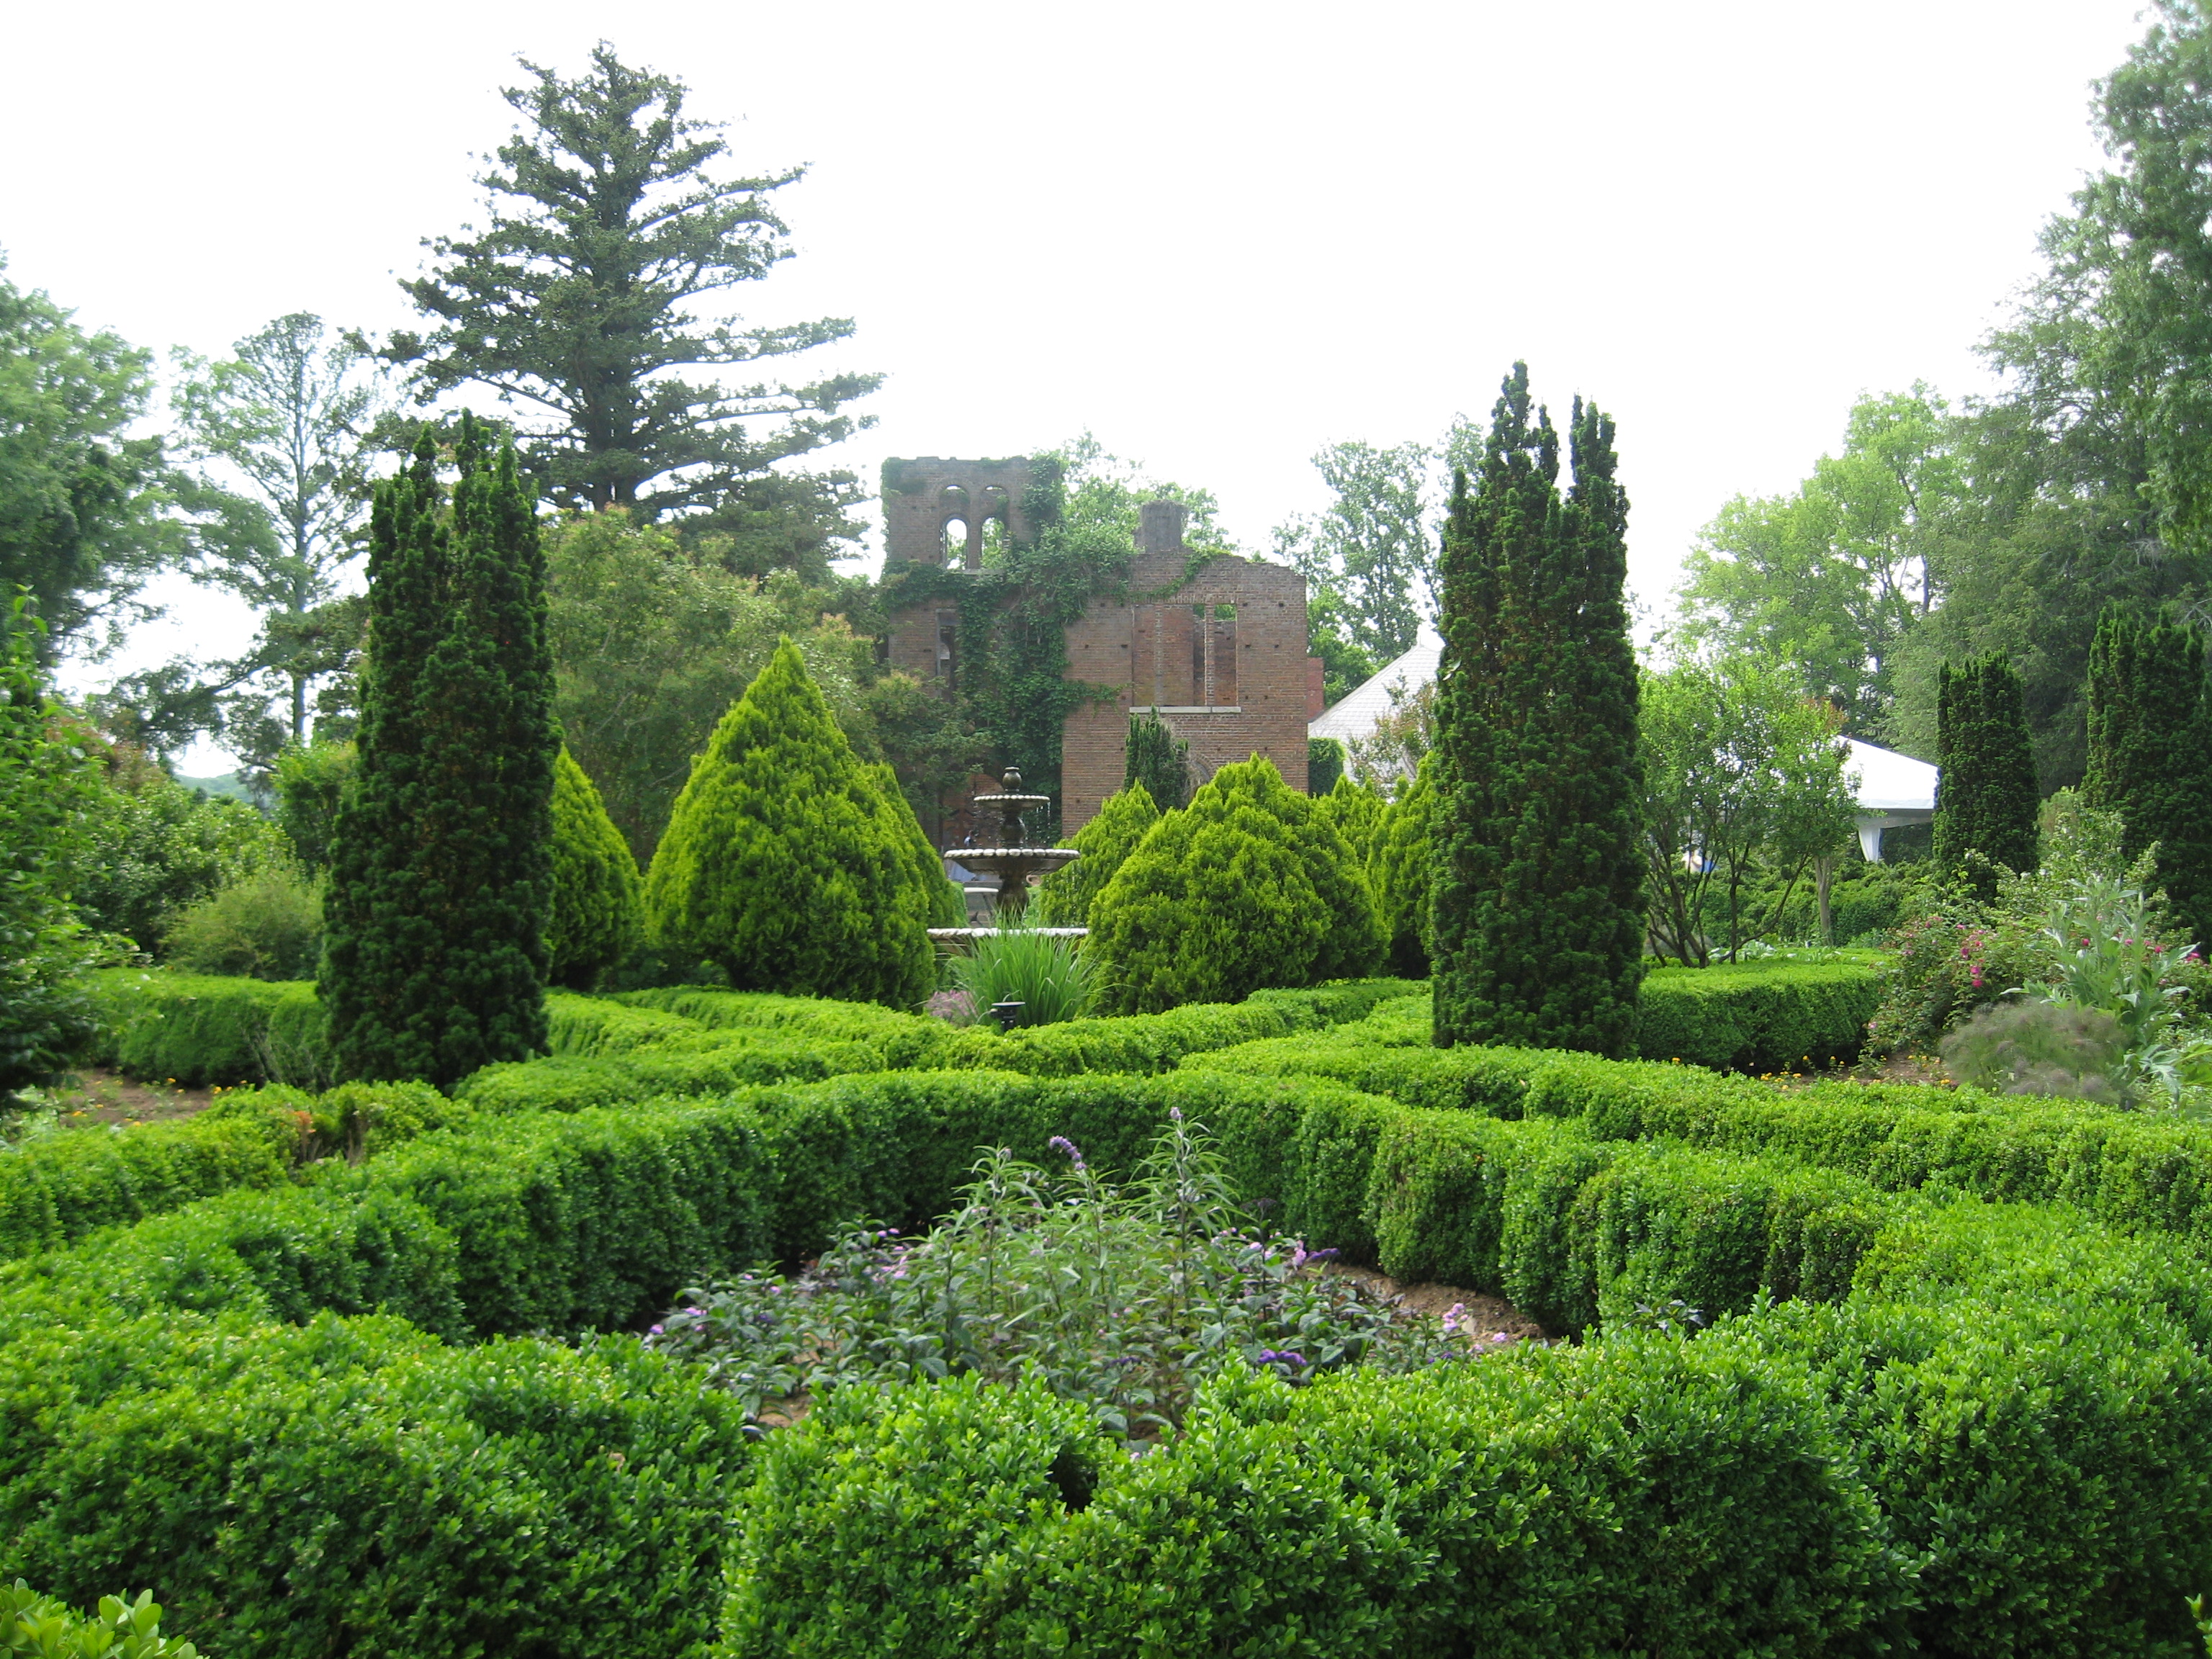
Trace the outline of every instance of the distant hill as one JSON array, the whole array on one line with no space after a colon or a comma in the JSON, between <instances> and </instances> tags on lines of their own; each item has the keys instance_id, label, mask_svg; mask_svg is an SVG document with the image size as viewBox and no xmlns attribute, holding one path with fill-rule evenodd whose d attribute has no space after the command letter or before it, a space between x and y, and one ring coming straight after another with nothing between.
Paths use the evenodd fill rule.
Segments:
<instances>
[{"instance_id":1,"label":"distant hill","mask_svg":"<svg viewBox=\"0 0 2212 1659\"><path fill-rule=\"evenodd\" d=\"M179 776L175 780L185 787L200 791L210 796L230 798L252 803L252 794L236 773L202 778Z\"/></svg>"}]
</instances>

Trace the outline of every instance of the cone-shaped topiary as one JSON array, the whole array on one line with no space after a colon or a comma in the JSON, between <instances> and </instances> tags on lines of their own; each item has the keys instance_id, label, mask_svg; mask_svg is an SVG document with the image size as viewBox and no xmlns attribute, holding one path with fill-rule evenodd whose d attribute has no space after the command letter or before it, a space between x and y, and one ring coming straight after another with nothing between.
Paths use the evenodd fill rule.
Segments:
<instances>
[{"instance_id":1,"label":"cone-shaped topiary","mask_svg":"<svg viewBox=\"0 0 2212 1659\"><path fill-rule=\"evenodd\" d=\"M549 936L552 982L579 990L590 990L601 975L634 952L643 943L644 921L641 878L627 842L612 822L595 785L563 745L556 757L552 801L553 903Z\"/></svg>"},{"instance_id":2,"label":"cone-shaped topiary","mask_svg":"<svg viewBox=\"0 0 2212 1659\"><path fill-rule=\"evenodd\" d=\"M927 930L939 901L918 869L921 832L905 800L856 757L788 640L718 725L678 799L646 881L647 925L655 945L682 957L720 963L734 988L829 996L909 1009L930 994L935 974Z\"/></svg>"},{"instance_id":3,"label":"cone-shaped topiary","mask_svg":"<svg viewBox=\"0 0 2212 1659\"><path fill-rule=\"evenodd\" d=\"M1934 858L1940 867L1954 872L1963 868L1968 852L1978 853L1991 864L2022 873L2038 866L2038 789L2021 681L2005 653L1997 653L1955 667L1947 662L1939 667L1937 737L1939 786L1933 832Z\"/></svg>"},{"instance_id":4,"label":"cone-shaped topiary","mask_svg":"<svg viewBox=\"0 0 2212 1659\"><path fill-rule=\"evenodd\" d=\"M1187 810L1162 816L1091 903L1088 948L1097 959L1101 1002L1108 1012L1149 1012L1193 1001L1235 1001L1266 987L1300 986L1371 972L1381 955L1380 930L1367 881L1340 834L1319 819L1309 798L1287 787L1272 762L1258 756L1220 769L1194 796Z\"/></svg>"},{"instance_id":5,"label":"cone-shaped topiary","mask_svg":"<svg viewBox=\"0 0 2212 1659\"><path fill-rule=\"evenodd\" d=\"M1386 943L1388 972L1405 978L1425 978L1430 973L1431 904L1434 851L1432 831L1436 795L1432 765L1425 756L1410 787L1386 809L1369 866Z\"/></svg>"},{"instance_id":6,"label":"cone-shaped topiary","mask_svg":"<svg viewBox=\"0 0 2212 1659\"><path fill-rule=\"evenodd\" d=\"M902 817L910 832L908 838L909 866L928 897L929 927L963 927L968 922L963 889L946 874L942 856L932 843L899 785L893 767L880 762L868 768L872 781L890 802L907 808Z\"/></svg>"},{"instance_id":7,"label":"cone-shaped topiary","mask_svg":"<svg viewBox=\"0 0 2212 1659\"><path fill-rule=\"evenodd\" d=\"M2212 943L2212 820L2206 816L2212 793L2212 700L2207 700L2204 647L2197 631L2166 613L2147 622L2113 605L2101 615L2092 648L2088 681L2088 763L2083 793L2092 806L2120 814L2123 852L2131 861L2156 842L2156 874L2177 921L2194 941Z\"/></svg>"},{"instance_id":8,"label":"cone-shaped topiary","mask_svg":"<svg viewBox=\"0 0 2212 1659\"><path fill-rule=\"evenodd\" d=\"M1616 481L1613 421L1577 400L1569 433L1574 483L1564 498L1558 486L1559 435L1530 399L1526 364L1516 364L1497 402L1475 480L1458 475L1441 555L1443 655L1437 683L1433 923L1435 1042L1577 1048L1617 1056L1634 1050L1644 919L1637 673L1625 600L1626 497Z\"/></svg>"},{"instance_id":9,"label":"cone-shaped topiary","mask_svg":"<svg viewBox=\"0 0 2212 1659\"><path fill-rule=\"evenodd\" d=\"M449 511L436 477L436 448L427 428L407 471L378 489L372 518L368 597L371 647L362 684L355 783L341 804L333 837L321 989L337 1066L347 1078L420 1079L444 1087L489 1063L524 1059L548 1047L544 998L551 896L550 800L557 749L541 559L532 501L520 482L511 444L488 456L477 423L462 416Z\"/></svg>"},{"instance_id":10,"label":"cone-shaped topiary","mask_svg":"<svg viewBox=\"0 0 2212 1659\"><path fill-rule=\"evenodd\" d=\"M1103 802L1098 814L1066 843L1083 855L1081 859L1051 873L1038 884L1039 918L1052 926L1087 927L1094 901L1161 815L1144 784L1129 784Z\"/></svg>"},{"instance_id":11,"label":"cone-shaped topiary","mask_svg":"<svg viewBox=\"0 0 2212 1659\"><path fill-rule=\"evenodd\" d=\"M1362 868L1370 867L1389 802L1378 791L1341 774L1328 791L1315 797L1316 815L1343 836Z\"/></svg>"}]
</instances>

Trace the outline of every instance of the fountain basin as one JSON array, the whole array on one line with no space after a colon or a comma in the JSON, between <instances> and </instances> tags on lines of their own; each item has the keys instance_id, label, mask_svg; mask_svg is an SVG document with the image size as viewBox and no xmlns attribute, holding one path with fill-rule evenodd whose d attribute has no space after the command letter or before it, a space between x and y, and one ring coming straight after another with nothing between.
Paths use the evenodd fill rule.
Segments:
<instances>
[{"instance_id":1,"label":"fountain basin","mask_svg":"<svg viewBox=\"0 0 2212 1659\"><path fill-rule=\"evenodd\" d=\"M1081 856L1075 849L1010 848L951 848L945 856L972 872L991 871L1004 876L1012 871L1022 873L1048 873Z\"/></svg>"}]
</instances>

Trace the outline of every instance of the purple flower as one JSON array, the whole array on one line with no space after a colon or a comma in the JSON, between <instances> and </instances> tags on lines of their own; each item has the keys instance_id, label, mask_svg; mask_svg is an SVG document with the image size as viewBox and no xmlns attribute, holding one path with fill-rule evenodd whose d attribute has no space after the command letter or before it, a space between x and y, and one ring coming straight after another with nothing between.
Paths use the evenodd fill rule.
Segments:
<instances>
[{"instance_id":1,"label":"purple flower","mask_svg":"<svg viewBox=\"0 0 2212 1659\"><path fill-rule=\"evenodd\" d=\"M1264 1348L1260 1351L1259 1359L1261 1364L1280 1363L1296 1366L1304 1366L1306 1363L1302 1354L1294 1351L1278 1351Z\"/></svg>"},{"instance_id":2,"label":"purple flower","mask_svg":"<svg viewBox=\"0 0 2212 1659\"><path fill-rule=\"evenodd\" d=\"M1085 1168L1085 1160L1078 1147L1069 1139L1056 1134L1048 1141L1048 1147L1061 1153L1068 1158L1075 1170L1081 1171Z\"/></svg>"},{"instance_id":3,"label":"purple flower","mask_svg":"<svg viewBox=\"0 0 2212 1659\"><path fill-rule=\"evenodd\" d=\"M650 1328L650 1334L659 1335L664 1334L664 1327L660 1324L656 1323Z\"/></svg>"},{"instance_id":4,"label":"purple flower","mask_svg":"<svg viewBox=\"0 0 2212 1659\"><path fill-rule=\"evenodd\" d=\"M1180 1123L1184 1117L1180 1107L1171 1106L1170 1109L1170 1117L1175 1121Z\"/></svg>"},{"instance_id":5,"label":"purple flower","mask_svg":"<svg viewBox=\"0 0 2212 1659\"><path fill-rule=\"evenodd\" d=\"M1443 1317L1443 1329L1446 1334L1451 1334L1456 1331L1466 1310L1464 1303L1455 1303Z\"/></svg>"}]
</instances>

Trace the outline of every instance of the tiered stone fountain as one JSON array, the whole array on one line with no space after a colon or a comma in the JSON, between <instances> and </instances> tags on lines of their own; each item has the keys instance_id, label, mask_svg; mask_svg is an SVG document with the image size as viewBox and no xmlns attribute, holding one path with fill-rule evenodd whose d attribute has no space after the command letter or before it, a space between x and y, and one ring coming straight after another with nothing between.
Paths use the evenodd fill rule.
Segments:
<instances>
[{"instance_id":1,"label":"tiered stone fountain","mask_svg":"<svg viewBox=\"0 0 2212 1659\"><path fill-rule=\"evenodd\" d=\"M1024 847L1021 819L1026 812L1049 805L1049 796L1021 793L1022 778L1018 769L1010 767L1003 773L1001 791L973 796L974 805L1000 816L996 848L965 848L947 852L945 856L973 872L995 873L1000 878L993 919L1002 925L1018 922L1028 903L1030 881L1071 863L1081 855L1075 848ZM995 927L931 928L930 938L958 949L999 930ZM1050 928L1039 931L1063 937L1082 937L1087 930L1079 928Z\"/></svg>"}]
</instances>

